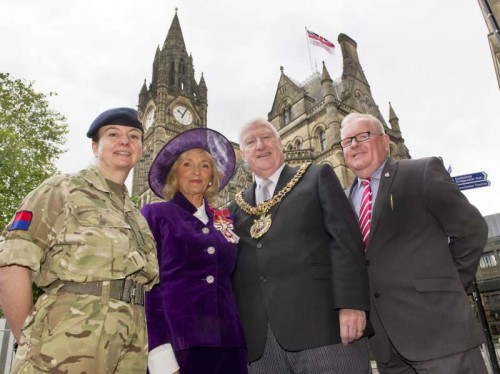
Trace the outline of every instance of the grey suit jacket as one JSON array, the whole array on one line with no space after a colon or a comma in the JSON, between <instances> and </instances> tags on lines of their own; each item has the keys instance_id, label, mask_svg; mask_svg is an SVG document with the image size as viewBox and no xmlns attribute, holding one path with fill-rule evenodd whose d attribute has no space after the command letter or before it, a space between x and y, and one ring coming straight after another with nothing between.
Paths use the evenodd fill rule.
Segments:
<instances>
[{"instance_id":1,"label":"grey suit jacket","mask_svg":"<svg viewBox=\"0 0 500 374\"><path fill-rule=\"evenodd\" d=\"M380 184L374 207L368 246L366 252L370 282L372 306L370 318L376 333L370 340L371 348L378 362L388 362L390 341L406 359L418 361L433 359L467 350L482 344L484 337L473 314L465 289L473 279L487 239L487 225L479 212L467 199L452 180L438 158L396 161L389 158L382 172Z\"/></svg>"},{"instance_id":2,"label":"grey suit jacket","mask_svg":"<svg viewBox=\"0 0 500 374\"><path fill-rule=\"evenodd\" d=\"M255 218L244 212L234 203L229 207L235 218L235 229L240 238L237 264L233 276L233 284L247 343L249 362L261 357L265 347L267 325L270 324L277 339L285 350L296 351L341 342L337 309L345 308L369 311L369 299L368 280L361 238L355 216L332 168L327 165L311 165L301 179L282 201L271 209L272 224L268 232L259 239L251 238L249 232ZM279 192L295 174L295 169L285 165L274 193ZM243 197L249 204L254 205L254 186L244 192ZM373 331L368 327L367 334Z\"/></svg>"}]
</instances>

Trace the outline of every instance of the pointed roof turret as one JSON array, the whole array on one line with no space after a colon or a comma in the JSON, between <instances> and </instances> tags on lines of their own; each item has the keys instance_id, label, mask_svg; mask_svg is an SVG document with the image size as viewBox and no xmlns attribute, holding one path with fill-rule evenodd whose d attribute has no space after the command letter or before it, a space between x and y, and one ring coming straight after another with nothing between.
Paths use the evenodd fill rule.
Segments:
<instances>
[{"instance_id":1,"label":"pointed roof turret","mask_svg":"<svg viewBox=\"0 0 500 374\"><path fill-rule=\"evenodd\" d=\"M391 104L391 102L389 102L389 122L393 123L392 122L393 120L397 120L398 121L399 119L395 113L395 112Z\"/></svg>"},{"instance_id":2,"label":"pointed roof turret","mask_svg":"<svg viewBox=\"0 0 500 374\"><path fill-rule=\"evenodd\" d=\"M323 64L321 80L321 85L324 98L326 103L334 102L335 100L335 91L333 85L333 81L331 78L327 69L324 61L323 60Z\"/></svg>"},{"instance_id":3,"label":"pointed roof turret","mask_svg":"<svg viewBox=\"0 0 500 374\"><path fill-rule=\"evenodd\" d=\"M207 87L204 78L203 71L198 85L199 93L199 98L201 102L206 103L207 101Z\"/></svg>"},{"instance_id":4,"label":"pointed roof turret","mask_svg":"<svg viewBox=\"0 0 500 374\"><path fill-rule=\"evenodd\" d=\"M158 45L157 47L154 58L153 65L152 76L151 87L150 87L153 92L156 92L158 81L158 73L160 61L160 55L161 51Z\"/></svg>"},{"instance_id":5,"label":"pointed roof turret","mask_svg":"<svg viewBox=\"0 0 500 374\"><path fill-rule=\"evenodd\" d=\"M203 72L202 71L201 77L199 83L199 87L205 89L206 91L207 86L206 88L206 84L204 78Z\"/></svg>"},{"instance_id":6,"label":"pointed roof turret","mask_svg":"<svg viewBox=\"0 0 500 374\"><path fill-rule=\"evenodd\" d=\"M174 16L166 38L163 46L163 50L167 50L175 48L180 48L187 53L179 20L177 14L177 7L176 12Z\"/></svg>"},{"instance_id":7,"label":"pointed roof turret","mask_svg":"<svg viewBox=\"0 0 500 374\"><path fill-rule=\"evenodd\" d=\"M139 94L139 107L143 109L147 103L149 96L149 94L146 83L146 79L144 79L144 82L142 86L141 90Z\"/></svg>"},{"instance_id":8,"label":"pointed roof turret","mask_svg":"<svg viewBox=\"0 0 500 374\"><path fill-rule=\"evenodd\" d=\"M324 61L321 63L323 64L322 73L322 77L321 82L322 84L326 81L333 83L333 80L331 78L327 69Z\"/></svg>"},{"instance_id":9,"label":"pointed roof turret","mask_svg":"<svg viewBox=\"0 0 500 374\"><path fill-rule=\"evenodd\" d=\"M391 125L392 130L393 130L396 132L400 132L399 120L391 104L391 102L389 102L389 122Z\"/></svg>"}]
</instances>

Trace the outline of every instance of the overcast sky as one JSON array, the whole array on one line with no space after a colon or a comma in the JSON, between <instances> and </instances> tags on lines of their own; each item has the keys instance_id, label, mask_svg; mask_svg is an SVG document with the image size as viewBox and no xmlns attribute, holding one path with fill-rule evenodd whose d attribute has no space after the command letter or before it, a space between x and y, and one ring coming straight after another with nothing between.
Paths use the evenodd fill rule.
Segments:
<instances>
[{"instance_id":1,"label":"overcast sky","mask_svg":"<svg viewBox=\"0 0 500 374\"><path fill-rule=\"evenodd\" d=\"M50 101L51 107L67 117L70 129L65 153L58 164L62 172L75 172L93 162L90 143L85 134L91 121L103 110L118 106L136 107L144 79L150 82L154 55L158 45L162 46L177 7L186 46L194 61L197 81L203 72L208 89L208 125L237 142L237 128L254 117L265 117L271 108L282 66L287 75L299 82L305 81L324 60L333 80L342 74L342 61L337 39L339 33L345 33L357 42L360 60L374 97L387 121L389 100L400 120L400 127L412 157L441 156L447 166L452 165L452 176L484 171L493 185L464 192L484 215L500 213L500 129L499 90L487 41L487 29L477 0L423 0L415 1L385 0L272 1L198 0L71 0L1 0L0 5L0 71L35 82L35 89L44 93L55 92L59 95ZM305 26L338 45L333 56L318 47L310 46L311 60L305 35Z\"/></svg>"}]
</instances>

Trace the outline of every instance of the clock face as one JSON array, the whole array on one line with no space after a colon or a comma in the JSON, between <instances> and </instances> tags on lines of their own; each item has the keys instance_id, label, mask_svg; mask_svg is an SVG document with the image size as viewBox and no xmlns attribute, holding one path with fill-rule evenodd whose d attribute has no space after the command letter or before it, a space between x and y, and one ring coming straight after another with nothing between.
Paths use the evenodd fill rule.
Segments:
<instances>
[{"instance_id":1,"label":"clock face","mask_svg":"<svg viewBox=\"0 0 500 374\"><path fill-rule=\"evenodd\" d=\"M154 118L155 112L154 108L153 108L149 110L144 121L145 129L147 129L152 126L153 122L154 122Z\"/></svg>"},{"instance_id":2,"label":"clock face","mask_svg":"<svg viewBox=\"0 0 500 374\"><path fill-rule=\"evenodd\" d=\"M173 107L173 110L174 118L181 124L186 126L191 124L193 120L193 117L189 109L184 106L180 105Z\"/></svg>"}]
</instances>

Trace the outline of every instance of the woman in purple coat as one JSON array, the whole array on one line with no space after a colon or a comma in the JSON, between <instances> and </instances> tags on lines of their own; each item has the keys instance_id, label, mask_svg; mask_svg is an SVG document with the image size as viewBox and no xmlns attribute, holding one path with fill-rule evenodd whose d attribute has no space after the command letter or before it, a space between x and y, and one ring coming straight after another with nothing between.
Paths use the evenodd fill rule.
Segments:
<instances>
[{"instance_id":1,"label":"woman in purple coat","mask_svg":"<svg viewBox=\"0 0 500 374\"><path fill-rule=\"evenodd\" d=\"M196 374L247 374L245 342L233 293L230 277L236 262L238 236L234 234L232 221L227 210L214 210L209 205L216 195L228 182L234 172L235 154L230 142L220 133L206 128L201 128L186 131L171 140L162 148L153 162L149 174L149 183L153 193L168 201L146 205L141 209L156 239L161 282L146 294L146 313L149 341L149 355L148 364L150 374L165 373Z\"/></svg>"}]
</instances>

